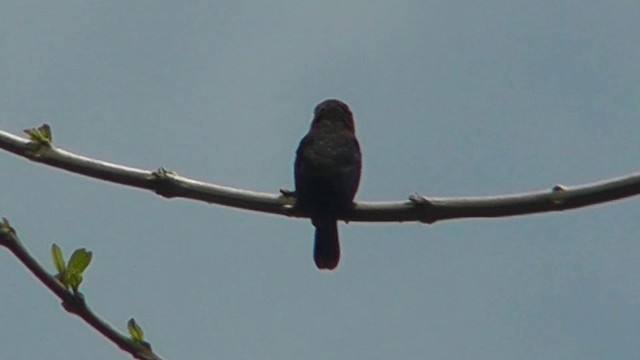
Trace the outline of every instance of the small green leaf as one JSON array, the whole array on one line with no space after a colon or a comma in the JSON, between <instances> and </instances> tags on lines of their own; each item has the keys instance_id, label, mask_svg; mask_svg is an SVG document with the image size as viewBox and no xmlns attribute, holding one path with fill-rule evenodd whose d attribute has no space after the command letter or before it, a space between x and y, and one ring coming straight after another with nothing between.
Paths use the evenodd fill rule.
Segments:
<instances>
[{"instance_id":1,"label":"small green leaf","mask_svg":"<svg viewBox=\"0 0 640 360\"><path fill-rule=\"evenodd\" d=\"M62 273L56 274L54 278L66 289L70 288L69 287L68 279L68 274L66 271Z\"/></svg>"},{"instance_id":2,"label":"small green leaf","mask_svg":"<svg viewBox=\"0 0 640 360\"><path fill-rule=\"evenodd\" d=\"M3 218L1 223L0 224L0 233L2 233L4 235L9 233L10 231L10 226L7 219L5 218Z\"/></svg>"},{"instance_id":3,"label":"small green leaf","mask_svg":"<svg viewBox=\"0 0 640 360\"><path fill-rule=\"evenodd\" d=\"M75 293L76 292L77 292L79 287L82 282L83 278L81 273L73 272L67 272L67 280L69 285Z\"/></svg>"},{"instance_id":4,"label":"small green leaf","mask_svg":"<svg viewBox=\"0 0 640 360\"><path fill-rule=\"evenodd\" d=\"M127 326L131 337L135 342L142 343L144 342L144 333L141 327L135 322L134 318L132 318L128 321Z\"/></svg>"},{"instance_id":5,"label":"small green leaf","mask_svg":"<svg viewBox=\"0 0 640 360\"><path fill-rule=\"evenodd\" d=\"M84 271L88 266L90 262L92 257L92 253L84 248L81 248L74 251L69 260L67 264L66 277L67 282L74 292L77 292L79 287L83 280L83 276L82 275Z\"/></svg>"},{"instance_id":6,"label":"small green leaf","mask_svg":"<svg viewBox=\"0 0 640 360\"><path fill-rule=\"evenodd\" d=\"M36 142L42 145L50 146L52 141L52 134L50 126L48 124L44 124L37 128L25 129L24 131L32 141Z\"/></svg>"},{"instance_id":7,"label":"small green leaf","mask_svg":"<svg viewBox=\"0 0 640 360\"><path fill-rule=\"evenodd\" d=\"M29 129L25 129L23 130L28 136L32 141L38 141L39 137L39 133L36 128L31 128Z\"/></svg>"},{"instance_id":8,"label":"small green leaf","mask_svg":"<svg viewBox=\"0 0 640 360\"><path fill-rule=\"evenodd\" d=\"M76 273L81 275L90 263L92 257L92 253L84 248L81 248L74 251L69 260L67 265L68 271L72 274L76 274Z\"/></svg>"},{"instance_id":9,"label":"small green leaf","mask_svg":"<svg viewBox=\"0 0 640 360\"><path fill-rule=\"evenodd\" d=\"M54 265L59 274L64 273L65 271L65 266L64 261L63 254L60 248L54 243L51 247L52 257Z\"/></svg>"},{"instance_id":10,"label":"small green leaf","mask_svg":"<svg viewBox=\"0 0 640 360\"><path fill-rule=\"evenodd\" d=\"M41 126L38 129L45 139L50 143L52 142L52 134L51 129L49 125L45 123Z\"/></svg>"},{"instance_id":11,"label":"small green leaf","mask_svg":"<svg viewBox=\"0 0 640 360\"><path fill-rule=\"evenodd\" d=\"M64 261L62 250L54 243L51 247L52 257L53 262L55 267L58 272L55 276L55 279L63 286L67 289L69 288L68 273Z\"/></svg>"}]
</instances>

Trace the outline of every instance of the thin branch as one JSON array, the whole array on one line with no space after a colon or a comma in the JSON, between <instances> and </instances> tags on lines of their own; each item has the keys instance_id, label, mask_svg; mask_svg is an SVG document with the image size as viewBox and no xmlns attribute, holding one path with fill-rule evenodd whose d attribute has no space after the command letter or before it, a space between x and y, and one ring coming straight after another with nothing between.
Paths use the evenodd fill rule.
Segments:
<instances>
[{"instance_id":1,"label":"thin branch","mask_svg":"<svg viewBox=\"0 0 640 360\"><path fill-rule=\"evenodd\" d=\"M634 173L626 176L594 183L569 187L557 185L549 189L535 192L489 197L459 197L441 198L413 195L406 201L380 202L355 202L353 210L340 215L341 219L348 221L377 222L392 222L415 221L430 223L446 219L503 217L572 209L616 200L640 194L640 173ZM305 217L309 216L295 207L295 193L281 189L281 194L262 193L211 184L186 178L161 168L155 172L118 165L74 154L50 145L28 140L0 130L0 148L31 160L49 165L79 174L120 184L150 190L166 198L180 197L243 209L296 217Z\"/></svg>"},{"instance_id":2,"label":"thin branch","mask_svg":"<svg viewBox=\"0 0 640 360\"><path fill-rule=\"evenodd\" d=\"M48 288L59 298L61 299L63 308L70 313L75 314L100 333L126 352L127 352L137 359L144 360L160 360L162 359L148 348L123 335L114 329L91 310L86 303L83 295L79 292L73 292L67 289L63 286L52 276L32 257L21 243L14 229L8 225L7 219L3 219L3 223L0 226L0 246L4 246L10 251Z\"/></svg>"}]
</instances>

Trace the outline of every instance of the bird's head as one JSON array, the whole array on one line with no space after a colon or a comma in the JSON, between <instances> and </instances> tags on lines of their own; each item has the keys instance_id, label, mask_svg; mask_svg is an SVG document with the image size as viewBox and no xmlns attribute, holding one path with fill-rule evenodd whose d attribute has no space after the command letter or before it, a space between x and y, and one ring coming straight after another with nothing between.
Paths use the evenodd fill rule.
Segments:
<instances>
[{"instance_id":1,"label":"bird's head","mask_svg":"<svg viewBox=\"0 0 640 360\"><path fill-rule=\"evenodd\" d=\"M311 127L316 128L327 126L335 127L334 126L342 125L352 132L355 132L354 122L352 113L349 108L348 105L341 101L334 99L328 99L317 105L314 110L314 118Z\"/></svg>"}]
</instances>

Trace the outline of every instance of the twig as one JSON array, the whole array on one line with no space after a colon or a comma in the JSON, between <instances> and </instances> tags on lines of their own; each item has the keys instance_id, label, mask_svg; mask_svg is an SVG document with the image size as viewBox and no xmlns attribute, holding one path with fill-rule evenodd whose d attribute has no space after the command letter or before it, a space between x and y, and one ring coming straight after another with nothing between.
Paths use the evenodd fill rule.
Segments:
<instances>
[{"instance_id":1,"label":"twig","mask_svg":"<svg viewBox=\"0 0 640 360\"><path fill-rule=\"evenodd\" d=\"M453 197L447 198L425 197L417 195L410 196L408 201L374 202L356 202L352 210L340 215L341 219L348 221L377 222L391 222L418 221L430 224L440 220L466 218L484 218L503 217L572 209L620 199L640 194L640 173L634 173L626 176L589 184L567 187L555 184L551 189L534 192L490 197ZM295 193L283 189L280 194L262 193L211 184L186 178L162 168L155 172L118 165L74 154L55 147L49 144L42 144L22 138L0 130L0 148L31 160L87 176L124 185L150 190L167 198L180 197L243 209L296 217L304 217L309 216L295 207Z\"/></svg>"},{"instance_id":2,"label":"twig","mask_svg":"<svg viewBox=\"0 0 640 360\"><path fill-rule=\"evenodd\" d=\"M70 313L74 314L82 319L88 324L123 350L131 354L134 358L142 360L161 360L161 358L148 348L121 334L100 318L90 309L86 303L83 295L79 292L73 292L67 289L63 286L52 276L32 257L21 243L14 229L8 225L8 221L4 218L0 228L0 246L4 246L10 251L48 288L59 298L61 299L63 308Z\"/></svg>"}]
</instances>

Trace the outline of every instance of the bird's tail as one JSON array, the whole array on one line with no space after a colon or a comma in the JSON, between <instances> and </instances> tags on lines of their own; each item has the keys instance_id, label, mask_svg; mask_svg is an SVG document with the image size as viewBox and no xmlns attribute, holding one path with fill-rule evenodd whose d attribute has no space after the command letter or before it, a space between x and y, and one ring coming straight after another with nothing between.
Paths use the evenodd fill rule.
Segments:
<instances>
[{"instance_id":1,"label":"bird's tail","mask_svg":"<svg viewBox=\"0 0 640 360\"><path fill-rule=\"evenodd\" d=\"M332 218L313 218L312 222L316 229L315 233L314 256L314 260L318 268L332 270L336 268L338 264L340 256L340 249L338 232L336 219Z\"/></svg>"}]
</instances>

